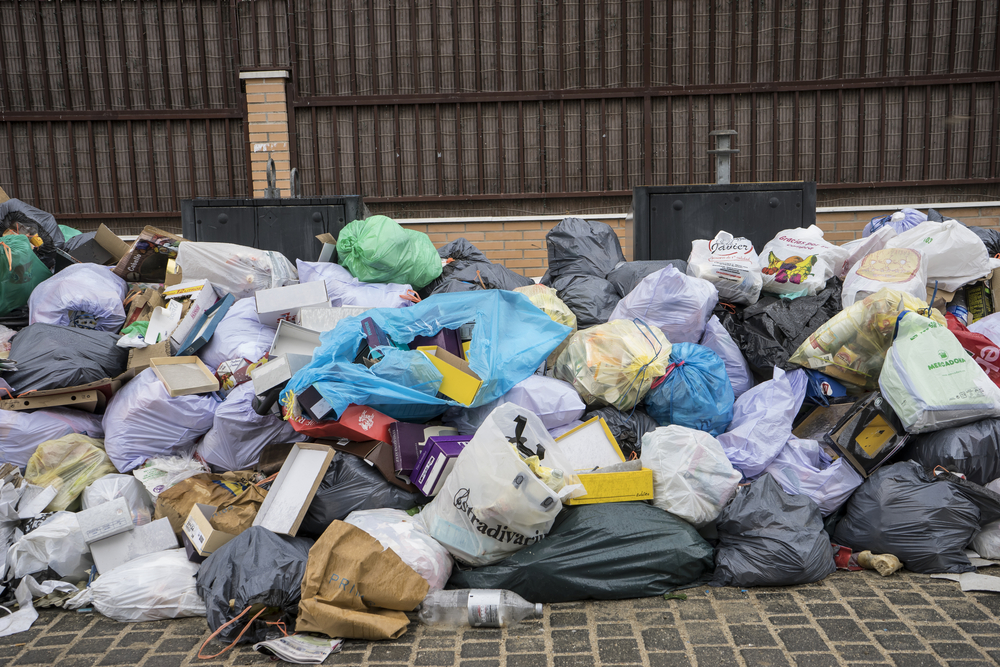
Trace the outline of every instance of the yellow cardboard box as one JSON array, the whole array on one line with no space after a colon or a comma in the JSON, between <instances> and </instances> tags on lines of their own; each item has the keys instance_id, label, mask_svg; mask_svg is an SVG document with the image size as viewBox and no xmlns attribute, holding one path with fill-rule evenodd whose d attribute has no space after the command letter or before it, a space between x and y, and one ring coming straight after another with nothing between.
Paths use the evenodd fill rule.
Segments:
<instances>
[{"instance_id":1,"label":"yellow cardboard box","mask_svg":"<svg viewBox=\"0 0 1000 667\"><path fill-rule=\"evenodd\" d=\"M466 361L436 346L419 346L418 351L422 352L441 373L444 379L439 389L440 393L464 405L470 405L474 400L482 382L478 375L473 372Z\"/></svg>"},{"instance_id":2,"label":"yellow cardboard box","mask_svg":"<svg viewBox=\"0 0 1000 667\"><path fill-rule=\"evenodd\" d=\"M587 494L563 502L568 505L580 505L613 502L621 502L653 499L653 485L652 470L644 468L639 470L615 472L588 472L594 469L624 462L625 458L603 418L596 417L555 439L563 446L563 453L571 460Z\"/></svg>"}]
</instances>

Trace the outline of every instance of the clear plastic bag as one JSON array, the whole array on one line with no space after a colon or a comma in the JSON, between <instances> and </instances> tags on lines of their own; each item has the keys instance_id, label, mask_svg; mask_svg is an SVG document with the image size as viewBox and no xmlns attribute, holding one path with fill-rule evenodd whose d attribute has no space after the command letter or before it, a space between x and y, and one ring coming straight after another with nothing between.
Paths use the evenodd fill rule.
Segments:
<instances>
[{"instance_id":1,"label":"clear plastic bag","mask_svg":"<svg viewBox=\"0 0 1000 667\"><path fill-rule=\"evenodd\" d=\"M567 337L548 357L546 364L550 367L554 366L557 358L565 348L570 338L578 329L577 317L569 307L558 297L555 289L540 284L531 285L514 289L513 291L526 295L531 303L548 315L553 321L570 327L572 331Z\"/></svg>"},{"instance_id":2,"label":"clear plastic bag","mask_svg":"<svg viewBox=\"0 0 1000 667\"><path fill-rule=\"evenodd\" d=\"M440 492L418 515L430 535L458 559L475 566L497 562L512 553L539 541L548 533L562 507L562 500L579 496L585 492L572 468L537 416L513 404L505 404L495 410L458 457ZM544 454L534 463L548 481L537 476L519 450L510 441L519 437L523 439L521 451ZM523 417L523 427L519 427L518 419Z\"/></svg>"},{"instance_id":3,"label":"clear plastic bag","mask_svg":"<svg viewBox=\"0 0 1000 667\"><path fill-rule=\"evenodd\" d=\"M659 428L643 436L641 460L644 467L653 471L654 505L691 523L700 528L713 522L734 493L742 478L742 473L732 466L718 441L706 432L680 426L673 425Z\"/></svg>"},{"instance_id":4,"label":"clear plastic bag","mask_svg":"<svg viewBox=\"0 0 1000 667\"><path fill-rule=\"evenodd\" d=\"M696 240L692 242L692 251L687 262L687 274L713 283L717 289L719 300L730 303L752 305L758 300L763 283L758 255L754 250L752 242L745 238L735 238L727 232L721 231L711 240Z\"/></svg>"},{"instance_id":5,"label":"clear plastic bag","mask_svg":"<svg viewBox=\"0 0 1000 667\"><path fill-rule=\"evenodd\" d=\"M222 296L231 292L237 300L253 296L256 291L290 285L299 279L294 265L280 252L258 249L234 244L186 241L180 243L176 260L177 265L183 272L184 280L208 280Z\"/></svg>"},{"instance_id":6,"label":"clear plastic bag","mask_svg":"<svg viewBox=\"0 0 1000 667\"><path fill-rule=\"evenodd\" d=\"M79 507L78 499L88 485L106 475L117 472L103 448L101 442L80 434L71 434L42 443L28 461L25 474L25 481L41 487L54 486L58 492L56 496L46 507L46 511L59 511Z\"/></svg>"},{"instance_id":7,"label":"clear plastic bag","mask_svg":"<svg viewBox=\"0 0 1000 667\"><path fill-rule=\"evenodd\" d=\"M665 373L672 346L660 330L641 321L615 320L576 333L556 362L553 373L557 378L570 382L588 405L611 405L623 411L631 410L647 393L653 381Z\"/></svg>"},{"instance_id":8,"label":"clear plastic bag","mask_svg":"<svg viewBox=\"0 0 1000 667\"><path fill-rule=\"evenodd\" d=\"M82 506L84 510L112 501L118 498L124 498L129 506L135 525L143 525L150 522L154 508L149 496L141 483L133 475L115 474L106 475L94 481L82 493Z\"/></svg>"},{"instance_id":9,"label":"clear plastic bag","mask_svg":"<svg viewBox=\"0 0 1000 667\"><path fill-rule=\"evenodd\" d=\"M430 591L442 590L451 574L454 563L448 551L428 534L420 521L404 511L395 509L371 509L351 512L343 521L363 530L381 543L384 548L390 549L427 581Z\"/></svg>"},{"instance_id":10,"label":"clear plastic bag","mask_svg":"<svg viewBox=\"0 0 1000 667\"><path fill-rule=\"evenodd\" d=\"M795 495L808 495L819 507L824 516L831 514L842 506L864 480L843 457L832 461L817 441L800 439L792 436L765 471L771 475L787 493Z\"/></svg>"},{"instance_id":11,"label":"clear plastic bag","mask_svg":"<svg viewBox=\"0 0 1000 667\"><path fill-rule=\"evenodd\" d=\"M176 456L174 457L158 457L147 460L144 465L133 470L132 474L144 487L154 501L162 492L187 478L210 471L204 464L193 458Z\"/></svg>"},{"instance_id":12,"label":"clear plastic bag","mask_svg":"<svg viewBox=\"0 0 1000 667\"><path fill-rule=\"evenodd\" d=\"M788 362L821 372L842 381L870 390L876 389L886 353L892 344L898 317L905 311L926 311L927 304L913 296L883 287L877 292L855 303L832 318L807 338L790 358ZM945 319L933 308L930 312L935 322L945 327Z\"/></svg>"}]
</instances>

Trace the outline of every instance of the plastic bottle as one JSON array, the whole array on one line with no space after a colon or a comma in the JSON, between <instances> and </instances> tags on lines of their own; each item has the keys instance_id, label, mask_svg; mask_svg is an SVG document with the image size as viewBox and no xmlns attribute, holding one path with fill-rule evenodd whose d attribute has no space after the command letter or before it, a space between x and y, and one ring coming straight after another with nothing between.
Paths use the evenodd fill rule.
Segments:
<instances>
[{"instance_id":1,"label":"plastic bottle","mask_svg":"<svg viewBox=\"0 0 1000 667\"><path fill-rule=\"evenodd\" d=\"M509 626L527 618L543 616L543 605L530 603L512 591L491 589L461 589L436 591L429 594L421 605L418 616L422 623L430 625L485 627L497 628Z\"/></svg>"}]
</instances>

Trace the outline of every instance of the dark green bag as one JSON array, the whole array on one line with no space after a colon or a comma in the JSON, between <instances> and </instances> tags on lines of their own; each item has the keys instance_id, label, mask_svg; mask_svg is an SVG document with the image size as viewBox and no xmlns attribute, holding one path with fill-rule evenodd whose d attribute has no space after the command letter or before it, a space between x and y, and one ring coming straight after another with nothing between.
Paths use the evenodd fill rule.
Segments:
<instances>
[{"instance_id":1,"label":"dark green bag","mask_svg":"<svg viewBox=\"0 0 1000 667\"><path fill-rule=\"evenodd\" d=\"M36 255L26 235L10 234L0 238L0 314L6 314L27 304L30 294L38 284L51 277L51 273Z\"/></svg>"}]
</instances>

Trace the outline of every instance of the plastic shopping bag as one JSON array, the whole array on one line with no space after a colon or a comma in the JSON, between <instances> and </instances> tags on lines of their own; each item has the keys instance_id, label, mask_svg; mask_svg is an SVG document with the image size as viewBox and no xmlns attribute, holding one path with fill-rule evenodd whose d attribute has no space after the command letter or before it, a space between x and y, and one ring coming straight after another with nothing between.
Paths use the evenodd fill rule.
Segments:
<instances>
[{"instance_id":1,"label":"plastic shopping bag","mask_svg":"<svg viewBox=\"0 0 1000 667\"><path fill-rule=\"evenodd\" d=\"M27 482L43 488L51 485L59 492L44 510L51 512L79 508L78 499L88 485L105 475L115 472L114 467L105 453L101 442L80 434L71 434L40 444L28 462L24 477Z\"/></svg>"},{"instance_id":2,"label":"plastic shopping bag","mask_svg":"<svg viewBox=\"0 0 1000 667\"><path fill-rule=\"evenodd\" d=\"M927 311L927 304L913 296L887 288L883 288L840 312L806 339L789 359L790 363L816 370L842 381L871 390L876 388L887 351L892 343L899 316L904 312ZM931 308L930 313L935 322L944 325L945 321L937 311Z\"/></svg>"},{"instance_id":3,"label":"plastic shopping bag","mask_svg":"<svg viewBox=\"0 0 1000 667\"><path fill-rule=\"evenodd\" d=\"M84 539L76 514L72 512L59 511L44 520L42 524L23 536L10 547L7 553L8 573L5 580L18 579L50 568L60 577L73 581L85 581L93 563L90 550Z\"/></svg>"},{"instance_id":4,"label":"plastic shopping bag","mask_svg":"<svg viewBox=\"0 0 1000 667\"><path fill-rule=\"evenodd\" d=\"M824 240L822 230L815 225L808 228L796 228L783 230L760 251L760 264L763 276L763 291L775 294L792 296L815 295L824 289L828 280L835 275L849 255L848 251Z\"/></svg>"},{"instance_id":5,"label":"plastic shopping bag","mask_svg":"<svg viewBox=\"0 0 1000 667\"><path fill-rule=\"evenodd\" d=\"M26 236L15 234L4 237L0 244L0 316L26 305L33 290L52 275L50 271L34 253L30 242Z\"/></svg>"},{"instance_id":6,"label":"plastic shopping bag","mask_svg":"<svg viewBox=\"0 0 1000 667\"><path fill-rule=\"evenodd\" d=\"M950 219L942 222L927 221L899 234L887 242L886 248L908 248L922 252L927 268L927 282L929 287L951 292L955 291L967 283L983 278L991 271L989 255L983 242L977 235L959 222Z\"/></svg>"},{"instance_id":7,"label":"plastic shopping bag","mask_svg":"<svg viewBox=\"0 0 1000 667\"><path fill-rule=\"evenodd\" d=\"M661 426L672 424L700 430L716 436L725 431L732 419L735 398L722 359L708 348L691 343L678 343L672 347L670 362L665 375L657 380L644 399L647 411Z\"/></svg>"},{"instance_id":8,"label":"plastic shopping bag","mask_svg":"<svg viewBox=\"0 0 1000 667\"><path fill-rule=\"evenodd\" d=\"M32 292L28 302L29 310L29 321L32 325L37 322L105 331L118 332L126 318L123 302L127 292L126 281L113 273L110 268L90 263L82 263L69 266L37 286Z\"/></svg>"},{"instance_id":9,"label":"plastic shopping bag","mask_svg":"<svg viewBox=\"0 0 1000 667\"><path fill-rule=\"evenodd\" d=\"M652 326L658 327L671 343L687 342L696 343L701 339L706 323L718 301L718 291L713 284L705 280L688 276L677 270L673 265L645 277L632 292L618 303L609 320L637 318Z\"/></svg>"},{"instance_id":10,"label":"plastic shopping bag","mask_svg":"<svg viewBox=\"0 0 1000 667\"><path fill-rule=\"evenodd\" d=\"M758 300L763 283L759 260L751 242L744 237L735 238L727 232L720 231L713 240L696 240L692 242L692 251L687 263L687 275L707 280L717 287L719 301L738 304L753 304Z\"/></svg>"},{"instance_id":11,"label":"plastic shopping bag","mask_svg":"<svg viewBox=\"0 0 1000 667\"><path fill-rule=\"evenodd\" d=\"M850 253L836 273L836 277L843 280L851 269L866 256L884 248L889 239L893 238L896 234L895 230L888 226L884 226L870 236L844 243L840 247Z\"/></svg>"},{"instance_id":12,"label":"plastic shopping bag","mask_svg":"<svg viewBox=\"0 0 1000 667\"><path fill-rule=\"evenodd\" d=\"M778 482L787 493L794 495L807 495L817 504L824 516L831 514L842 506L864 480L842 456L834 461L829 457L817 441L801 439L792 436L781 450L778 455L765 470Z\"/></svg>"},{"instance_id":13,"label":"plastic shopping bag","mask_svg":"<svg viewBox=\"0 0 1000 667\"><path fill-rule=\"evenodd\" d=\"M296 263L300 282L309 282L321 280L325 282L332 307L353 306L376 308L400 308L412 305L412 301L404 297L413 288L407 284L362 282L356 278L343 266L329 262L307 262L297 259Z\"/></svg>"},{"instance_id":14,"label":"plastic shopping bag","mask_svg":"<svg viewBox=\"0 0 1000 667\"><path fill-rule=\"evenodd\" d=\"M363 220L354 220L341 230L337 243L338 261L362 282L383 283L406 283L419 290L442 274L442 262L434 245L426 234L418 231L405 229L387 216L376 215Z\"/></svg>"},{"instance_id":15,"label":"plastic shopping bag","mask_svg":"<svg viewBox=\"0 0 1000 667\"><path fill-rule=\"evenodd\" d=\"M965 351L961 344L945 326L913 312L901 315L896 338L886 358L879 381L879 388L908 432L917 433L937 430L1000 415L1000 389Z\"/></svg>"},{"instance_id":16,"label":"plastic shopping bag","mask_svg":"<svg viewBox=\"0 0 1000 667\"><path fill-rule=\"evenodd\" d=\"M641 321L614 320L573 334L567 347L557 360L554 370L555 377L570 382L588 405L611 405L621 410L630 410L645 396L654 380L665 373L672 345L660 330Z\"/></svg>"},{"instance_id":17,"label":"plastic shopping bag","mask_svg":"<svg viewBox=\"0 0 1000 667\"><path fill-rule=\"evenodd\" d=\"M742 478L742 473L732 466L718 441L706 432L680 426L671 425L659 428L643 437L641 460L644 468L652 469L654 488L653 504L658 507L687 521L700 528L713 522L721 510L732 497Z\"/></svg>"},{"instance_id":18,"label":"plastic shopping bag","mask_svg":"<svg viewBox=\"0 0 1000 667\"><path fill-rule=\"evenodd\" d=\"M514 404L505 404L495 410L458 457L440 492L418 515L431 536L445 547L455 558L475 566L497 562L512 553L542 540L552 526L562 507L562 500L579 496L585 492L572 468L537 416Z\"/></svg>"},{"instance_id":19,"label":"plastic shopping bag","mask_svg":"<svg viewBox=\"0 0 1000 667\"><path fill-rule=\"evenodd\" d=\"M454 563L452 557L444 547L428 535L421 522L404 511L393 509L373 509L353 512L345 518L344 522L359 528L378 540L385 549L390 549L427 581L430 591L442 590L451 574Z\"/></svg>"},{"instance_id":20,"label":"plastic shopping bag","mask_svg":"<svg viewBox=\"0 0 1000 667\"><path fill-rule=\"evenodd\" d=\"M724 361L726 373L731 384L735 399L751 388L754 384L753 374L742 352L716 315L712 315L707 322L700 344L715 352Z\"/></svg>"},{"instance_id":21,"label":"plastic shopping bag","mask_svg":"<svg viewBox=\"0 0 1000 667\"><path fill-rule=\"evenodd\" d=\"M297 271L288 259L279 252L259 249L227 243L197 242L186 241L180 243L176 259L177 266L182 270L185 281L208 280L220 295L232 293L237 300L253 296L256 291L289 285L298 280Z\"/></svg>"},{"instance_id":22,"label":"plastic shopping bag","mask_svg":"<svg viewBox=\"0 0 1000 667\"><path fill-rule=\"evenodd\" d=\"M899 292L908 294L921 301L926 300L927 267L920 252L906 248L886 248L867 255L851 268L845 279L842 294L842 303L845 310L857 301L877 292L881 288L886 287Z\"/></svg>"}]
</instances>

